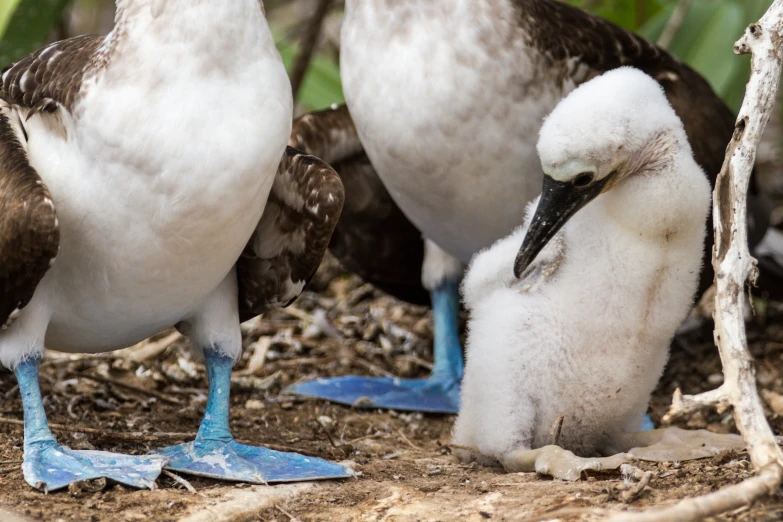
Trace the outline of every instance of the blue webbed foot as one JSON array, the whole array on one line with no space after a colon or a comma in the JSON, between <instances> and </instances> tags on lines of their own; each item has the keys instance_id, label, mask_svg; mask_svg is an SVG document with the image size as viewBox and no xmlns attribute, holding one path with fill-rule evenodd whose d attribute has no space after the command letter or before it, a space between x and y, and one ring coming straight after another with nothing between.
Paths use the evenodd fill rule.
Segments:
<instances>
[{"instance_id":1,"label":"blue webbed foot","mask_svg":"<svg viewBox=\"0 0 783 522\"><path fill-rule=\"evenodd\" d=\"M233 440L228 423L230 376L233 360L210 348L204 351L209 383L209 391L205 414L195 441L162 449L157 453L169 460L167 469L212 478L261 484L277 482L289 482L352 477L353 471L343 466L319 458L271 450L267 448L240 444Z\"/></svg>"},{"instance_id":2,"label":"blue webbed foot","mask_svg":"<svg viewBox=\"0 0 783 522\"><path fill-rule=\"evenodd\" d=\"M331 378L296 384L286 388L286 392L324 399L334 402L364 408L377 408L438 413L458 413L460 386L463 373L462 349L459 338L457 317L459 302L458 282L446 281L431 293L434 318L434 366L432 375L427 379L378 378L351 376Z\"/></svg>"},{"instance_id":3,"label":"blue webbed foot","mask_svg":"<svg viewBox=\"0 0 783 522\"><path fill-rule=\"evenodd\" d=\"M99 451L77 451L64 448L57 443L49 428L42 402L38 379L40 357L33 357L20 362L15 370L22 398L24 413L24 459L22 467L25 479L31 486L44 491L52 491L63 488L74 482L99 478L104 478L130 486L140 488L153 488L155 481L166 463L166 459L158 456L132 456Z\"/></svg>"},{"instance_id":4,"label":"blue webbed foot","mask_svg":"<svg viewBox=\"0 0 783 522\"><path fill-rule=\"evenodd\" d=\"M352 477L352 472L341 465L317 458L294 453L281 452L262 447L244 445L233 441L201 440L162 449L159 453L170 460L167 469L195 475L225 480L262 484L278 482L291 482Z\"/></svg>"},{"instance_id":5,"label":"blue webbed foot","mask_svg":"<svg viewBox=\"0 0 783 522\"><path fill-rule=\"evenodd\" d=\"M78 481L103 478L133 487L153 489L155 481L166 463L166 459L158 456L133 456L100 451L78 451L64 448L51 439L26 444L24 455L23 471L25 480L32 486L46 492L60 489Z\"/></svg>"},{"instance_id":6,"label":"blue webbed foot","mask_svg":"<svg viewBox=\"0 0 783 522\"><path fill-rule=\"evenodd\" d=\"M458 380L452 380L379 378L352 376L344 376L301 383L288 387L286 391L301 395L321 398L334 402L360 408L375 408L436 413L457 413L459 409L459 401L460 385Z\"/></svg>"}]
</instances>

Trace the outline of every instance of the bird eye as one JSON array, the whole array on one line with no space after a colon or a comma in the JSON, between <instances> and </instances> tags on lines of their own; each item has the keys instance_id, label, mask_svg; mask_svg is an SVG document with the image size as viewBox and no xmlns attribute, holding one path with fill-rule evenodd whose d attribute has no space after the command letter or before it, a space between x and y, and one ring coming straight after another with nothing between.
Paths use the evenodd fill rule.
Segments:
<instances>
[{"instance_id":1,"label":"bird eye","mask_svg":"<svg viewBox=\"0 0 783 522\"><path fill-rule=\"evenodd\" d=\"M584 172L576 176L573 182L573 185L578 188L584 188L592 182L594 178L594 174L589 172Z\"/></svg>"}]
</instances>

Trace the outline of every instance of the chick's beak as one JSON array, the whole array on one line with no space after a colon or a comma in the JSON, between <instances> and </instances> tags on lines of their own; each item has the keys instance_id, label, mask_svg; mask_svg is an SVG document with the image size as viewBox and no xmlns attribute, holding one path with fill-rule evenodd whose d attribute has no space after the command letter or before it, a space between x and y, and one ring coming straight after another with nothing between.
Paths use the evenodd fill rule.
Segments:
<instances>
[{"instance_id":1,"label":"chick's beak","mask_svg":"<svg viewBox=\"0 0 783 522\"><path fill-rule=\"evenodd\" d=\"M557 181L548 175L544 175L543 187L541 197L530 225L516 258L514 266L514 275L519 278L549 241L574 214L602 192L612 175L596 181L584 187L576 187L571 181L565 182Z\"/></svg>"}]
</instances>

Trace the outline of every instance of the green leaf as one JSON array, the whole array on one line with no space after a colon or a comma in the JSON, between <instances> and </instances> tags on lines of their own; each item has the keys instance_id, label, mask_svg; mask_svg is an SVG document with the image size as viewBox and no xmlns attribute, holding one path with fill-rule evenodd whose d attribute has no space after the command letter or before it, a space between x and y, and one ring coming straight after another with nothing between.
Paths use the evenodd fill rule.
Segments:
<instances>
[{"instance_id":1,"label":"green leaf","mask_svg":"<svg viewBox=\"0 0 783 522\"><path fill-rule=\"evenodd\" d=\"M41 47L45 42L52 28L61 15L69 0L15 0L19 3L14 9L0 42L0 67L7 65Z\"/></svg>"},{"instance_id":2,"label":"green leaf","mask_svg":"<svg viewBox=\"0 0 783 522\"><path fill-rule=\"evenodd\" d=\"M11 17L18 5L20 0L6 0L0 3L0 37L4 33L7 27Z\"/></svg>"},{"instance_id":3,"label":"green leaf","mask_svg":"<svg viewBox=\"0 0 783 522\"><path fill-rule=\"evenodd\" d=\"M744 95L744 88L749 75L749 61L747 57L736 56L733 52L733 44L742 34L746 26L759 19L771 4L771 0L723 0L719 2L712 0L696 0L692 4L680 28L669 47L670 52L702 74L732 110L737 111ZM674 4L667 6L640 29L640 34L653 41L657 40L672 13Z\"/></svg>"},{"instance_id":4,"label":"green leaf","mask_svg":"<svg viewBox=\"0 0 783 522\"><path fill-rule=\"evenodd\" d=\"M344 101L340 78L339 67L334 61L319 55L315 55L312 60L308 70L304 77L300 93L297 101L305 111L319 110ZM298 45L285 41L278 41L278 48L286 68L290 73L294 66L298 53Z\"/></svg>"}]
</instances>

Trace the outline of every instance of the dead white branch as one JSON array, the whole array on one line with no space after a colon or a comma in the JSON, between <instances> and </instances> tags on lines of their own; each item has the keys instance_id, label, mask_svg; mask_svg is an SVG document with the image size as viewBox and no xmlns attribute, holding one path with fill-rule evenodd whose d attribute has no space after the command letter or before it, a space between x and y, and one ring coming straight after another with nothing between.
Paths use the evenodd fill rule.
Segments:
<instances>
[{"instance_id":1,"label":"dead white branch","mask_svg":"<svg viewBox=\"0 0 783 522\"><path fill-rule=\"evenodd\" d=\"M684 410L692 410L707 405L720 406L731 405L737 426L747 446L752 463L759 474L745 482L703 497L685 500L666 510L637 514L624 513L615 519L630 521L699 520L735 507L746 505L776 489L783 478L783 455L766 420L757 388L752 358L748 351L743 310L746 284L755 282L757 269L747 245L747 190L761 136L772 111L779 85L783 55L783 0L776 0L759 22L749 26L733 48L737 54L752 54L752 70L745 97L721 172L717 179L713 201L713 221L715 232L713 263L716 275L715 338L723 364L724 382L717 390L696 396L680 396L667 416L674 417Z\"/></svg>"},{"instance_id":2,"label":"dead white branch","mask_svg":"<svg viewBox=\"0 0 783 522\"><path fill-rule=\"evenodd\" d=\"M692 414L704 409L716 406L720 414L731 406L725 385L721 385L719 388L697 395L683 395L678 387L673 394L672 404L669 410L662 419L664 423L668 423L680 417Z\"/></svg>"},{"instance_id":3,"label":"dead white branch","mask_svg":"<svg viewBox=\"0 0 783 522\"><path fill-rule=\"evenodd\" d=\"M711 516L746 506L762 496L773 494L782 478L783 468L775 464L770 464L759 472L757 476L709 494L680 502L672 506L639 513L625 512L615 513L606 519L606 522L662 522L676 521L680 522L695 521L701 521Z\"/></svg>"},{"instance_id":4,"label":"dead white branch","mask_svg":"<svg viewBox=\"0 0 783 522\"><path fill-rule=\"evenodd\" d=\"M248 489L238 490L228 490L221 488L215 490L217 497L214 504L206 506L198 505L192 509L193 513L180 518L178 522L237 522L255 519L263 511L273 507L279 503L301 496L316 489L316 485L312 483L295 484L272 486L254 486Z\"/></svg>"}]
</instances>

